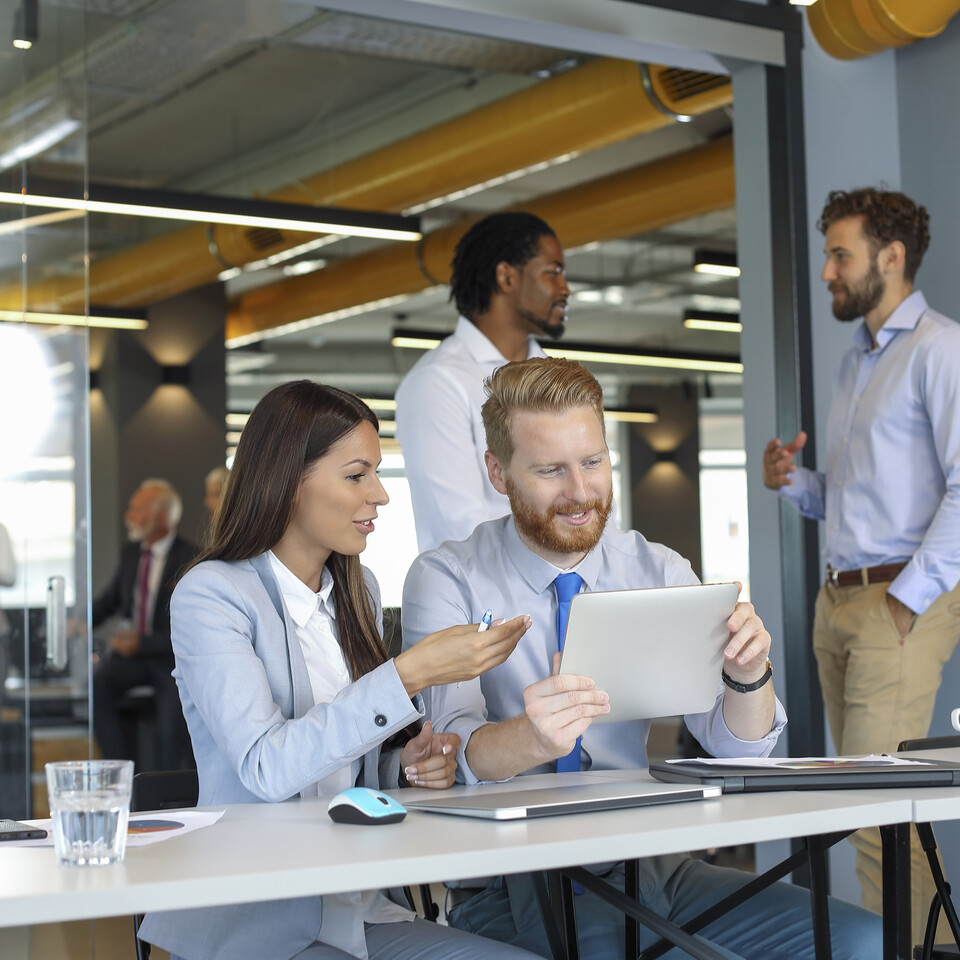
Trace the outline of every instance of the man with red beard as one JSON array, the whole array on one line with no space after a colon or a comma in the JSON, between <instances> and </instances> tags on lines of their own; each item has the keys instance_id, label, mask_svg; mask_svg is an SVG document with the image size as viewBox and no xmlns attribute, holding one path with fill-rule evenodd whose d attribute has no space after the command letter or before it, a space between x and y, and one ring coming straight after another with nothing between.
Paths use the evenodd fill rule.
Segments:
<instances>
[{"instance_id":1,"label":"man with red beard","mask_svg":"<svg viewBox=\"0 0 960 960\"><path fill-rule=\"evenodd\" d=\"M609 712L608 697L587 677L558 675L558 615L574 593L697 583L689 562L668 548L607 523L612 497L611 465L604 432L602 389L591 373L577 363L553 358L535 358L504 365L488 378L482 414L487 443L486 464L491 484L509 497L511 516L481 523L466 541L449 541L417 558L406 579L403 608L404 647L409 648L439 624L478 622L488 607L498 618L530 613L534 625L508 660L477 680L423 691L434 729L460 734L458 777L468 783L503 780L521 774L645 767L649 720L592 724L594 718ZM770 753L787 719L774 693L769 660L770 637L749 603L739 603L729 620L723 682L710 712L685 717L689 730L716 756L759 757ZM808 892L780 882L703 929L704 936L736 956L766 960L793 960L815 956ZM462 901L450 913L450 924L551 956L529 875L464 882L456 893ZM683 855L646 859L641 866L641 901L658 913L680 924L753 879L745 872L719 868ZM599 960L623 957L624 916L596 897L575 897L581 956ZM881 955L880 920L861 909L834 902L831 906L834 957L871 958ZM623 890L624 869L622 862L590 868ZM644 950L656 937L644 930L641 945ZM683 684L683 663L677 663L677 684Z\"/></svg>"},{"instance_id":2,"label":"man with red beard","mask_svg":"<svg viewBox=\"0 0 960 960\"><path fill-rule=\"evenodd\" d=\"M764 482L809 518L825 521L826 578L816 601L813 642L831 733L839 754L889 753L904 739L922 738L928 733L943 664L951 657L960 629L960 435L956 414L960 397L960 325L930 309L913 280L929 242L927 211L902 194L869 189L831 192L818 225L826 238L823 277L833 297L833 313L840 322L862 321L839 368L827 429L826 472L813 472L792 463L807 438L802 431L786 446L773 439L764 451ZM880 834L876 829L853 835L864 906L879 912L882 906ZM915 942L919 942L934 885L915 837L912 910Z\"/></svg>"}]
</instances>

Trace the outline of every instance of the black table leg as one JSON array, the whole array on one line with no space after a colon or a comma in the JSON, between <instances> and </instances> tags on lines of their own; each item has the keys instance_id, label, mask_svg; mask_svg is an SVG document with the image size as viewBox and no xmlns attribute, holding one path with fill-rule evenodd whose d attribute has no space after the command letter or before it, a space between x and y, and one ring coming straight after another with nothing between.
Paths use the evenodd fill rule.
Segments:
<instances>
[{"instance_id":1,"label":"black table leg","mask_svg":"<svg viewBox=\"0 0 960 960\"><path fill-rule=\"evenodd\" d=\"M639 953L639 924L635 918L629 916L625 917L625 960L636 960ZM639 902L639 861L635 859L624 862L625 883L625 895L635 902Z\"/></svg>"},{"instance_id":2,"label":"black table leg","mask_svg":"<svg viewBox=\"0 0 960 960\"><path fill-rule=\"evenodd\" d=\"M817 960L832 960L832 947L829 921L828 888L825 849L819 838L804 838L808 860L815 954Z\"/></svg>"},{"instance_id":3,"label":"black table leg","mask_svg":"<svg viewBox=\"0 0 960 960\"><path fill-rule=\"evenodd\" d=\"M551 900L551 893L548 887L548 874L541 872L535 872L531 875L548 943L554 960L567 960L567 955L562 928L561 919L558 915L560 907L558 901Z\"/></svg>"},{"instance_id":4,"label":"black table leg","mask_svg":"<svg viewBox=\"0 0 960 960\"><path fill-rule=\"evenodd\" d=\"M882 897L883 919L883 960L910 960L912 954L910 872L910 824L895 824L880 827L882 843L882 869L883 891Z\"/></svg>"}]
</instances>

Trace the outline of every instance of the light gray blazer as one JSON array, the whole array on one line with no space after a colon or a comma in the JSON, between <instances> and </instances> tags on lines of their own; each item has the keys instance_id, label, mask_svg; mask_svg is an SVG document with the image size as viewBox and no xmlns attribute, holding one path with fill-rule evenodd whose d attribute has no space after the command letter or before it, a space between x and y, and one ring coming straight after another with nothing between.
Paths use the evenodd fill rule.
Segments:
<instances>
[{"instance_id":1,"label":"light gray blazer","mask_svg":"<svg viewBox=\"0 0 960 960\"><path fill-rule=\"evenodd\" d=\"M317 782L348 762L364 758L359 784L374 787L398 784L399 751L380 753L380 743L422 716L422 700L408 697L391 660L349 685L330 704L315 704L299 638L286 612L267 554L242 562L207 561L192 569L179 583L170 602L176 678L199 772L199 805L279 801L318 795ZM317 939L322 923L322 898L307 897L294 900L149 914L139 929L141 938L190 960L289 960ZM375 577L363 570L379 623L383 620Z\"/></svg>"}]
</instances>

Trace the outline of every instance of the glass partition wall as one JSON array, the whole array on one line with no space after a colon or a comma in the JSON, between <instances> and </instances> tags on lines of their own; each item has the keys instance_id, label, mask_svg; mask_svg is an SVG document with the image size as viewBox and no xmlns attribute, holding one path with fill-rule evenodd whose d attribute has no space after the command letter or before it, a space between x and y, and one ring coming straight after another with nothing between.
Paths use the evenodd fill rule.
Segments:
<instances>
[{"instance_id":1,"label":"glass partition wall","mask_svg":"<svg viewBox=\"0 0 960 960\"><path fill-rule=\"evenodd\" d=\"M0 202L0 817L16 818L46 817L45 762L92 757L94 746L91 727L88 538L89 467L88 408L89 379L86 280L89 228L86 216L37 208L24 203ZM55 64L56 49L74 49L82 15L60 16L45 10L46 52L8 48L0 59L0 192L29 194L41 163L70 189L78 189L86 177L86 142L82 97L66 85L55 98L38 82ZM0 929L0 955L14 960L41 956L50 946L34 929ZM68 272L77 288L68 317L43 317L52 308L33 292ZM0 27L5 33L11 26L5 18Z\"/></svg>"}]
</instances>

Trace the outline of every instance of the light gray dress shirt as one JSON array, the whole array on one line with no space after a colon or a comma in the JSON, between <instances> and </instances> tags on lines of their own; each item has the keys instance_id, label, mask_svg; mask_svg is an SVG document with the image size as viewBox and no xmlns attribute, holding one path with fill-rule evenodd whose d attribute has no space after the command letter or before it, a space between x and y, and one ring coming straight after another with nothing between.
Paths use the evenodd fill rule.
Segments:
<instances>
[{"instance_id":1,"label":"light gray dress shirt","mask_svg":"<svg viewBox=\"0 0 960 960\"><path fill-rule=\"evenodd\" d=\"M902 302L878 332L876 348L865 323L856 332L853 346L844 356L836 377L827 430L827 461L825 474L799 467L781 493L807 517L826 520L825 559L838 571L902 561L908 564L892 583L888 591L920 615L940 594L952 590L960 579L960 364L960 325L928 308L922 293L917 290Z\"/></svg>"},{"instance_id":2,"label":"light gray dress shirt","mask_svg":"<svg viewBox=\"0 0 960 960\"><path fill-rule=\"evenodd\" d=\"M421 357L404 378L397 391L396 435L403 451L406 475L409 482L419 549L423 551L434 548L447 539L465 539L479 522L503 516L510 511L508 499L493 488L489 481L484 460L486 441L480 411L485 398L483 380L508 361L468 318L460 317L454 333ZM545 354L532 336L528 341L528 358Z\"/></svg>"},{"instance_id":3,"label":"light gray dress shirt","mask_svg":"<svg viewBox=\"0 0 960 960\"><path fill-rule=\"evenodd\" d=\"M523 713L523 688L550 675L557 644L556 624L557 602L553 581L560 570L523 545L511 516L481 524L465 542L449 542L419 557L409 571L405 584L402 614L405 650L427 634L455 623L477 623L489 607L497 619L529 614L534 622L506 662L473 681L431 688L423 693L428 718L437 730L453 732L461 736L458 776L468 783L479 782L466 761L465 750L471 734L484 723L503 721ZM622 531L609 523L600 541L576 569L584 581L583 590L590 591L691 584L698 582L688 561L664 546L648 542L636 531ZM592 724L582 737L582 769L633 769L647 766L646 742L649 720ZM719 684L716 703L708 713L685 716L687 726L705 748L716 756L741 757L766 756L771 752L787 719L778 700L774 722L769 735L758 741L741 741L727 728L722 715L723 686ZM544 764L525 773L553 772L553 764ZM683 683L683 663L677 663L677 683Z\"/></svg>"}]
</instances>

